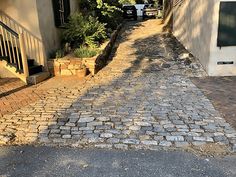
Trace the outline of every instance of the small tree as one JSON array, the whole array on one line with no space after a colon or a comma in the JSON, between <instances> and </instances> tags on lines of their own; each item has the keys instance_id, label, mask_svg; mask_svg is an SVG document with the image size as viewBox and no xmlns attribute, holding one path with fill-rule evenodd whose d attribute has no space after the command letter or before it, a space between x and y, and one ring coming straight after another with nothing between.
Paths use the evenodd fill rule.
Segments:
<instances>
[{"instance_id":1,"label":"small tree","mask_svg":"<svg viewBox=\"0 0 236 177\"><path fill-rule=\"evenodd\" d=\"M107 24L106 27L109 28L114 29L121 23L122 19L122 12L121 8L122 6L120 2L119 1L109 0L96 0L97 4L97 9L96 14L97 14L100 21Z\"/></svg>"},{"instance_id":2,"label":"small tree","mask_svg":"<svg viewBox=\"0 0 236 177\"><path fill-rule=\"evenodd\" d=\"M108 28L115 29L122 19L122 13L121 9L122 5L118 0L79 0L79 6L81 10L81 12L85 15L92 15L98 17L98 20L103 23L107 23L106 28Z\"/></svg>"}]
</instances>

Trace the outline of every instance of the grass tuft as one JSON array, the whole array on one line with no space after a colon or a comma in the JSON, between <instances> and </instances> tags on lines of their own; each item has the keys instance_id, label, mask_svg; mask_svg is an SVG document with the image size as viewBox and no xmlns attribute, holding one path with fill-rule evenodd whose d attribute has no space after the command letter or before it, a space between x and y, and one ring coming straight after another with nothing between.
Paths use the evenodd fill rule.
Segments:
<instances>
[{"instance_id":1,"label":"grass tuft","mask_svg":"<svg viewBox=\"0 0 236 177\"><path fill-rule=\"evenodd\" d=\"M79 58L88 58L96 56L98 54L98 50L96 49L84 47L79 47L81 48L77 48L74 52L75 56Z\"/></svg>"}]
</instances>

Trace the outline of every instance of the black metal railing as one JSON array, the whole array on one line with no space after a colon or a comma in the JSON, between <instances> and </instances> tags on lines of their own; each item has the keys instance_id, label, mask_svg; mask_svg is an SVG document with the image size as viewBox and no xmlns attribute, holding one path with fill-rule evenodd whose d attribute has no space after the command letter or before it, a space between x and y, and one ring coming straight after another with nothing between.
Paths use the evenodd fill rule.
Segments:
<instances>
[{"instance_id":1,"label":"black metal railing","mask_svg":"<svg viewBox=\"0 0 236 177\"><path fill-rule=\"evenodd\" d=\"M16 67L16 72L23 73L24 71L22 57L20 49L21 49L19 38L19 34L17 33L5 24L4 23L0 21L0 58L1 60L5 60L9 66L10 65Z\"/></svg>"}]
</instances>

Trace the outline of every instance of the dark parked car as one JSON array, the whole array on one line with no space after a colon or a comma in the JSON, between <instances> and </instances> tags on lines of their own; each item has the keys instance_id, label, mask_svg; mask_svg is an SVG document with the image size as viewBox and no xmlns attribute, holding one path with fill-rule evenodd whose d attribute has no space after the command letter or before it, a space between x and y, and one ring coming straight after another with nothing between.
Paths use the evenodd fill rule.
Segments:
<instances>
[{"instance_id":1,"label":"dark parked car","mask_svg":"<svg viewBox=\"0 0 236 177\"><path fill-rule=\"evenodd\" d=\"M122 8L123 12L123 17L126 19L132 19L137 20L137 10L135 6L133 5L126 5L128 6L123 6L123 10Z\"/></svg>"},{"instance_id":2,"label":"dark parked car","mask_svg":"<svg viewBox=\"0 0 236 177\"><path fill-rule=\"evenodd\" d=\"M155 5L150 4L146 4L143 9L143 19L148 18L156 18L158 14L158 9L153 6Z\"/></svg>"}]
</instances>

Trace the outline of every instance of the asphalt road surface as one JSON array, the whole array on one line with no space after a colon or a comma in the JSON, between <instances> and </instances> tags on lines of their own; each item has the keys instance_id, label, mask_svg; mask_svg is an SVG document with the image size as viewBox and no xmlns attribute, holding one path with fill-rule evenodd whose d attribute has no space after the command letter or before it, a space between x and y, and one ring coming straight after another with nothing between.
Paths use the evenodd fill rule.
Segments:
<instances>
[{"instance_id":1,"label":"asphalt road surface","mask_svg":"<svg viewBox=\"0 0 236 177\"><path fill-rule=\"evenodd\" d=\"M186 152L172 151L126 151L104 150L93 149L85 150L69 148L39 147L27 146L20 147L0 147L0 177L46 177L50 176L65 177L143 177L236 177L236 156L230 156L222 158L212 158L200 157Z\"/></svg>"}]
</instances>

